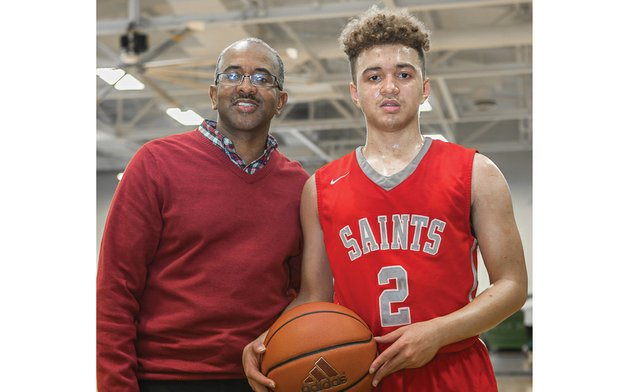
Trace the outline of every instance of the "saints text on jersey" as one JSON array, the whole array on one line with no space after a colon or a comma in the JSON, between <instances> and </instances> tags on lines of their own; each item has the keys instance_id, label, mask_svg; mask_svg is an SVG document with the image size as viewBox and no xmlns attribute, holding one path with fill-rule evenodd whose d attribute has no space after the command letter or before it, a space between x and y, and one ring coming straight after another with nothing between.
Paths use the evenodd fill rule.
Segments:
<instances>
[{"instance_id":1,"label":"saints text on jersey","mask_svg":"<svg viewBox=\"0 0 620 392\"><path fill-rule=\"evenodd\" d=\"M350 225L343 226L338 233L345 248L349 249L348 256L352 262L364 254L379 250L408 250L417 252L421 251L430 255L435 255L439 250L442 238L440 233L444 231L446 222L436 218L431 220L428 216L412 214L393 214L389 223L387 215L379 215L376 219L379 225L379 232L373 231L367 217L358 219L359 233L359 238L354 237ZM426 227L425 236L421 235Z\"/></svg>"}]
</instances>

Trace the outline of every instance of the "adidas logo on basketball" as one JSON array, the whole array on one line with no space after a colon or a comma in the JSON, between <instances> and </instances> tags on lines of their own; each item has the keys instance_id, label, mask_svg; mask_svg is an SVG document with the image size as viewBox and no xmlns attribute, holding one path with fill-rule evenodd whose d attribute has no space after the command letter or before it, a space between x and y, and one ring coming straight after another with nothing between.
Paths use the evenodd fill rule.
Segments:
<instances>
[{"instance_id":1,"label":"adidas logo on basketball","mask_svg":"<svg viewBox=\"0 0 620 392\"><path fill-rule=\"evenodd\" d=\"M315 362L315 367L310 371L308 376L304 380L301 388L301 392L315 392L325 390L340 385L344 384L348 381L344 374L340 374L322 357Z\"/></svg>"}]
</instances>

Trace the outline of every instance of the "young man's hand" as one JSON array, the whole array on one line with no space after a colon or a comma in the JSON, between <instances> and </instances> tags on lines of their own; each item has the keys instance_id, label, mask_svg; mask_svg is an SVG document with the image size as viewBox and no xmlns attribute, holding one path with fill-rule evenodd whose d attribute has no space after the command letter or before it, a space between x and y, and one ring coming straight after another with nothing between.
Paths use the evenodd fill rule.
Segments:
<instances>
[{"instance_id":1,"label":"young man's hand","mask_svg":"<svg viewBox=\"0 0 620 392\"><path fill-rule=\"evenodd\" d=\"M383 336L374 338L378 344L392 344L375 359L371 365L370 369L370 373L375 375L373 381L373 386L378 385L382 378L392 373L405 368L417 368L423 366L433 359L436 354L441 347L439 336L437 330L430 321L426 321L404 326Z\"/></svg>"}]
</instances>

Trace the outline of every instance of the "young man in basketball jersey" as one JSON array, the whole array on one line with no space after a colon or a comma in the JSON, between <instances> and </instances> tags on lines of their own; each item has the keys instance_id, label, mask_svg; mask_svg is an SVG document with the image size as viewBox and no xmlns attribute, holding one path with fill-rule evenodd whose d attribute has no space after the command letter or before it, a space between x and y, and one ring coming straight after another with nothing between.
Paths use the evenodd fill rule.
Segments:
<instances>
[{"instance_id":1,"label":"young man in basketball jersey","mask_svg":"<svg viewBox=\"0 0 620 392\"><path fill-rule=\"evenodd\" d=\"M429 96L430 87L425 68L425 52L430 46L428 31L418 20L405 12L384 10L374 7L346 25L339 39L350 61L353 81L350 85L351 100L364 112L368 136L364 146L318 170L306 183L302 194L301 215L305 244L302 265L302 283L300 295L288 308L310 301L335 301L357 312L371 328L382 352L369 368L378 391L497 391L497 386L487 350L477 336L496 325L521 307L527 295L527 279L522 246L513 214L509 189L499 169L485 156L457 145L425 138L420 134L419 107ZM255 391L262 391L273 382L259 373L256 366L257 354L263 349L261 336L244 350L244 369ZM492 286L476 297L477 247L482 253Z\"/></svg>"}]
</instances>

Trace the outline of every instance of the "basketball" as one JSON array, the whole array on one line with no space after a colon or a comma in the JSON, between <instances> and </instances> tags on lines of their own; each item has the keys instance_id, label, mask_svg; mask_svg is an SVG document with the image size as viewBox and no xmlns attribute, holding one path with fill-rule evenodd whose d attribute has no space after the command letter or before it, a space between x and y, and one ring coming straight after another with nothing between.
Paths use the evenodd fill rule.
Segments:
<instances>
[{"instance_id":1,"label":"basketball","mask_svg":"<svg viewBox=\"0 0 620 392\"><path fill-rule=\"evenodd\" d=\"M264 343L266 350L261 359L261 372L276 383L275 392L288 392L347 391L354 392L371 391L372 378L367 371L377 355L377 346L367 325L359 316L349 309L340 305L324 302L311 302L296 307L282 314L274 323L266 335Z\"/></svg>"}]
</instances>

